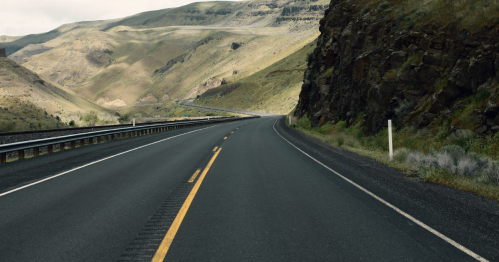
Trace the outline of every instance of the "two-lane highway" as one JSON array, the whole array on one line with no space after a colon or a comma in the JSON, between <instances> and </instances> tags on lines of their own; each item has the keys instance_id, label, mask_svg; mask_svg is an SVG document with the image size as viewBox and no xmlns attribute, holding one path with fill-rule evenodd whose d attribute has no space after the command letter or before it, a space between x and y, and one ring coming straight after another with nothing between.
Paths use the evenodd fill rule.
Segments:
<instances>
[{"instance_id":1,"label":"two-lane highway","mask_svg":"<svg viewBox=\"0 0 499 262\"><path fill-rule=\"evenodd\" d=\"M312 143L288 129L277 116L210 126L176 130L81 148L0 166L0 261L454 261L499 260L497 249L499 228L497 204L480 198L474 203L474 196L434 185L430 185L406 178L395 171L349 153ZM15 189L59 174L61 175L16 191ZM436 204L433 197L441 197Z\"/></svg>"}]
</instances>

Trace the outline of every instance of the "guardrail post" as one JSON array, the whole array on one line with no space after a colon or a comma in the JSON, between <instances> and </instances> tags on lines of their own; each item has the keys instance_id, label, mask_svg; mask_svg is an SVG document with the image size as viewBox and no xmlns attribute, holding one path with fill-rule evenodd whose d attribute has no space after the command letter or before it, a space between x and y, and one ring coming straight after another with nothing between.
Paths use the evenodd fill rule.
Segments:
<instances>
[{"instance_id":1,"label":"guardrail post","mask_svg":"<svg viewBox=\"0 0 499 262\"><path fill-rule=\"evenodd\" d=\"M25 158L25 153L23 148L22 150L18 150L18 160L21 160Z\"/></svg>"},{"instance_id":2,"label":"guardrail post","mask_svg":"<svg viewBox=\"0 0 499 262\"><path fill-rule=\"evenodd\" d=\"M7 161L7 153L0 153L0 164L5 164Z\"/></svg>"},{"instance_id":3,"label":"guardrail post","mask_svg":"<svg viewBox=\"0 0 499 262\"><path fill-rule=\"evenodd\" d=\"M71 149L77 148L76 147L76 141L71 141L70 144Z\"/></svg>"},{"instance_id":4,"label":"guardrail post","mask_svg":"<svg viewBox=\"0 0 499 262\"><path fill-rule=\"evenodd\" d=\"M33 147L33 155L34 157L38 157L39 155L39 147L35 147L34 149Z\"/></svg>"},{"instance_id":5,"label":"guardrail post","mask_svg":"<svg viewBox=\"0 0 499 262\"><path fill-rule=\"evenodd\" d=\"M48 154L53 153L53 149L54 145L48 145L47 148L47 152L50 153Z\"/></svg>"},{"instance_id":6,"label":"guardrail post","mask_svg":"<svg viewBox=\"0 0 499 262\"><path fill-rule=\"evenodd\" d=\"M60 143L59 151L61 151L65 150L65 143L63 142L64 143Z\"/></svg>"}]
</instances>

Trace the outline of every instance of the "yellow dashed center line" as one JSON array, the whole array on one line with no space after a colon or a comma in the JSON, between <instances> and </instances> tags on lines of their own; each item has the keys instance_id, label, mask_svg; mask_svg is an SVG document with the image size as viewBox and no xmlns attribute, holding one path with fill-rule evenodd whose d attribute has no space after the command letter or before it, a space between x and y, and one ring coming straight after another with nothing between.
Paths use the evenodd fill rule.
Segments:
<instances>
[{"instance_id":1,"label":"yellow dashed center line","mask_svg":"<svg viewBox=\"0 0 499 262\"><path fill-rule=\"evenodd\" d=\"M164 259L183 220L197 192L207 173L211 167L220 152L222 148L219 149L212 158L204 170L186 199L180 210L161 243L152 260L152 262L162 262Z\"/></svg>"},{"instance_id":2,"label":"yellow dashed center line","mask_svg":"<svg viewBox=\"0 0 499 262\"><path fill-rule=\"evenodd\" d=\"M193 175L188 182L191 183L193 182L199 173L200 173L201 169L198 169Z\"/></svg>"},{"instance_id":3,"label":"yellow dashed center line","mask_svg":"<svg viewBox=\"0 0 499 262\"><path fill-rule=\"evenodd\" d=\"M224 140L228 138L226 137L224 137Z\"/></svg>"},{"instance_id":4,"label":"yellow dashed center line","mask_svg":"<svg viewBox=\"0 0 499 262\"><path fill-rule=\"evenodd\" d=\"M218 149L218 146L217 146L212 150L215 151Z\"/></svg>"},{"instance_id":5,"label":"yellow dashed center line","mask_svg":"<svg viewBox=\"0 0 499 262\"><path fill-rule=\"evenodd\" d=\"M233 131L230 133L234 133L234 131Z\"/></svg>"}]
</instances>

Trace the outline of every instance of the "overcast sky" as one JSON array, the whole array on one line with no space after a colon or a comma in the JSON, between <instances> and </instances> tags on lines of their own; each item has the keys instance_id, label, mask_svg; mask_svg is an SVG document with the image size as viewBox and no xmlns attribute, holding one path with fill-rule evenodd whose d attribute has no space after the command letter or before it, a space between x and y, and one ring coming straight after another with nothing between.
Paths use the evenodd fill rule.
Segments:
<instances>
[{"instance_id":1,"label":"overcast sky","mask_svg":"<svg viewBox=\"0 0 499 262\"><path fill-rule=\"evenodd\" d=\"M82 21L104 20L124 17L146 11L182 6L194 2L205 2L211 0L7 0L0 7L0 35L17 36L47 32L58 27L63 24Z\"/></svg>"}]
</instances>

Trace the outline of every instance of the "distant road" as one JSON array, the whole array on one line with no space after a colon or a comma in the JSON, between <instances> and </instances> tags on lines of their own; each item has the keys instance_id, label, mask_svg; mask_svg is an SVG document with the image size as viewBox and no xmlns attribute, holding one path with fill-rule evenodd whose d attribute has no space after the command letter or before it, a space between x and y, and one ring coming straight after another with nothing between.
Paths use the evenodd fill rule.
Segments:
<instances>
[{"instance_id":1,"label":"distant road","mask_svg":"<svg viewBox=\"0 0 499 262\"><path fill-rule=\"evenodd\" d=\"M219 108L202 106L194 105L192 100L188 100L183 102L182 101L181 105L195 107L212 110L216 111L229 112L241 114L251 115L262 116L276 116L278 115L272 114L271 114L256 112L245 111L230 109Z\"/></svg>"},{"instance_id":2,"label":"distant road","mask_svg":"<svg viewBox=\"0 0 499 262\"><path fill-rule=\"evenodd\" d=\"M464 192L416 180L372 160L306 138L285 126L283 117L265 117L217 125L181 129L74 149L0 166L0 261L478 261L499 261L499 207L496 202ZM31 183L52 177L35 185Z\"/></svg>"}]
</instances>

